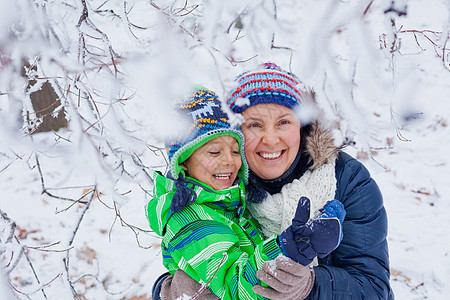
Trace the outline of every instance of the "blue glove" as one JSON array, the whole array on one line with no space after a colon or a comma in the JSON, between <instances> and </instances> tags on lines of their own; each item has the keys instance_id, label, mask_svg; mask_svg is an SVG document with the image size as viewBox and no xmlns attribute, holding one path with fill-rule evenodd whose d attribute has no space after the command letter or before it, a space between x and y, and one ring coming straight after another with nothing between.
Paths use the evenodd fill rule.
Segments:
<instances>
[{"instance_id":1,"label":"blue glove","mask_svg":"<svg viewBox=\"0 0 450 300\"><path fill-rule=\"evenodd\" d=\"M279 242L283 251L287 256L305 266L310 264L315 256L324 257L331 253L339 244L342 238L342 234L341 225L345 217L345 211L343 205L337 200L329 201L319 212L319 214L309 221L310 201L307 197L302 197L299 201L295 216L292 221L292 225L285 230L279 237Z\"/></svg>"}]
</instances>

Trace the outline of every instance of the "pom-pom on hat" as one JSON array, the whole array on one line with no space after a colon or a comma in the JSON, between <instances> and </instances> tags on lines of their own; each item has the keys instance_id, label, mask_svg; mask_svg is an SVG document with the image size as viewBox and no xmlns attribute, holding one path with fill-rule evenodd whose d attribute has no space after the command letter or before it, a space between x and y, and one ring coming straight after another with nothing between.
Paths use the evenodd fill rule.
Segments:
<instances>
[{"instance_id":1,"label":"pom-pom on hat","mask_svg":"<svg viewBox=\"0 0 450 300\"><path fill-rule=\"evenodd\" d=\"M244 153L244 136L238 127L232 127L229 121L228 115L222 110L220 101L215 93L206 89L202 89L194 92L188 100L177 105L176 110L180 117L187 121L189 126L179 137L170 137L165 140L166 146L168 153L171 174L174 179L178 179L180 173L184 176L184 168L180 164L186 160L194 151L214 138L219 136L228 135L233 137L238 141L240 156L241 154L242 165L238 173L238 177L242 179L246 185L248 181L248 167Z\"/></svg>"},{"instance_id":2,"label":"pom-pom on hat","mask_svg":"<svg viewBox=\"0 0 450 300\"><path fill-rule=\"evenodd\" d=\"M295 86L299 84L299 80L292 74L282 69L273 63L265 63L257 70L245 73L241 75L237 78L238 85L231 95L227 102L232 111L236 113L240 113L249 107L259 104L267 104L272 103L282 105L292 109L302 102L303 93ZM239 101L240 98L245 98L249 101Z\"/></svg>"}]
</instances>

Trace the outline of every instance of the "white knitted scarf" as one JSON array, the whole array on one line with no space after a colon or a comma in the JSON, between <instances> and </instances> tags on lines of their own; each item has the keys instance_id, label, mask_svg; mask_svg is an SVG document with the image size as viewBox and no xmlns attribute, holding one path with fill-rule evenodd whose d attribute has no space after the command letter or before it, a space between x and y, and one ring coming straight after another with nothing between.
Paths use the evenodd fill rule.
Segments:
<instances>
[{"instance_id":1,"label":"white knitted scarf","mask_svg":"<svg viewBox=\"0 0 450 300\"><path fill-rule=\"evenodd\" d=\"M279 235L291 224L294 217L299 199L303 196L310 198L310 218L316 214L319 209L323 207L326 202L334 199L336 188L335 165L335 159L332 162L324 164L313 170L306 171L303 176L284 186L280 193L268 196L262 203L249 203L248 207L253 217L258 221L265 236L269 237L275 234Z\"/></svg>"}]
</instances>

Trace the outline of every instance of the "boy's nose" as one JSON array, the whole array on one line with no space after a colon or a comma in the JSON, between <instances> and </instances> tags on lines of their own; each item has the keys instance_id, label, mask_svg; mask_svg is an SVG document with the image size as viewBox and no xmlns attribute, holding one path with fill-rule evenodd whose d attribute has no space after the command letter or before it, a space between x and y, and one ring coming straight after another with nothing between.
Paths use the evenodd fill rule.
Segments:
<instances>
[{"instance_id":1,"label":"boy's nose","mask_svg":"<svg viewBox=\"0 0 450 300\"><path fill-rule=\"evenodd\" d=\"M225 165L229 165L234 164L234 160L231 152L227 153L224 153L223 157L222 158L222 164Z\"/></svg>"}]
</instances>

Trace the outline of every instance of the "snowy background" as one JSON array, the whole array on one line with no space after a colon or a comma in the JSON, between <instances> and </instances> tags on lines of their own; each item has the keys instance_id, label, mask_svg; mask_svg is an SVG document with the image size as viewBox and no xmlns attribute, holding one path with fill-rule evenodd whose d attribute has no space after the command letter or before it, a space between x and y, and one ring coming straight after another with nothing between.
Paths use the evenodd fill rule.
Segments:
<instances>
[{"instance_id":1,"label":"snowy background","mask_svg":"<svg viewBox=\"0 0 450 300\"><path fill-rule=\"evenodd\" d=\"M450 2L446 0L375 1L255 0L251 1L49 0L0 0L0 281L0 299L150 299L152 283L163 271L158 237L149 230L143 207L151 198L152 183L149 175L154 169L165 170L166 162L161 142L164 135L179 129L169 110L173 102L182 99L194 85L201 84L217 92L225 100L235 76L264 62L271 61L292 72L316 91L319 105L335 134L337 145L348 144L346 151L366 164L382 190L389 219L389 244L393 290L397 299L447 299L450 292L450 217L450 162L448 156L450 145L450 61L449 56ZM65 117L68 125L56 131L38 132L44 127L42 109L36 109L32 99L48 84L59 99L51 104L48 115Z\"/></svg>"}]
</instances>

